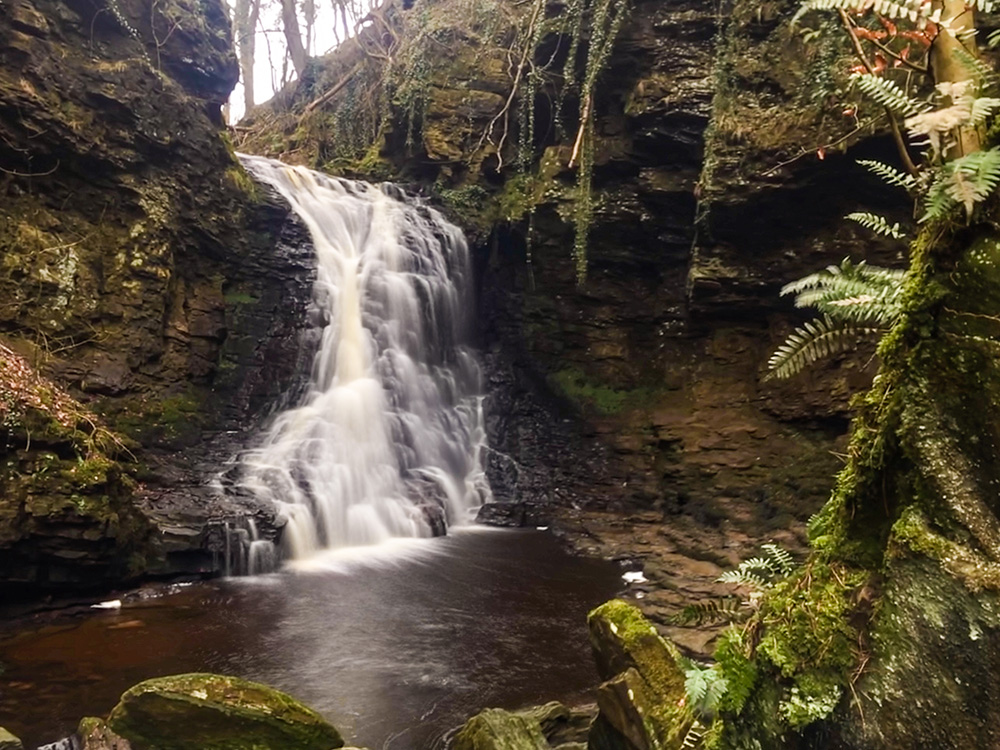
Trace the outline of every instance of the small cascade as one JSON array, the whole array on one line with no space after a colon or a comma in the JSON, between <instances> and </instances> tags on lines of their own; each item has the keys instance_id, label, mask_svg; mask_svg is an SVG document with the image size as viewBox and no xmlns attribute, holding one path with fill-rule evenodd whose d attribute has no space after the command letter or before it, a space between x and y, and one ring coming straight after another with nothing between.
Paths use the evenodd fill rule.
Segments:
<instances>
[{"instance_id":1,"label":"small cascade","mask_svg":"<svg viewBox=\"0 0 1000 750\"><path fill-rule=\"evenodd\" d=\"M273 572L277 569L277 556L274 544L270 541L260 537L256 523L252 517L246 516L223 522L224 544L224 552L223 571L225 576L261 575Z\"/></svg>"},{"instance_id":2,"label":"small cascade","mask_svg":"<svg viewBox=\"0 0 1000 750\"><path fill-rule=\"evenodd\" d=\"M240 487L278 509L283 557L306 558L325 548L375 544L391 538L430 536L466 519L471 509L489 500L490 491L483 467L485 444L479 363L465 343L471 309L469 253L462 232L433 210L405 196L398 188L343 180L259 157L241 156L245 166L257 179L278 189L307 226L317 250L317 274L313 297L325 324L305 396L297 406L279 414L260 446L241 457ZM251 539L248 550L248 569L272 564L276 552Z\"/></svg>"}]
</instances>

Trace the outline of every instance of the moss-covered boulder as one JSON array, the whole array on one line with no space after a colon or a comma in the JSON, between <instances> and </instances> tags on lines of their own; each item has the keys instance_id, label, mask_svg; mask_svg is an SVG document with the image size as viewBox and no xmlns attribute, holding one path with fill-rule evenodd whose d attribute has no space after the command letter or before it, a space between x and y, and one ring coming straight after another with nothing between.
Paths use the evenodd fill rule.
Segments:
<instances>
[{"instance_id":1,"label":"moss-covered boulder","mask_svg":"<svg viewBox=\"0 0 1000 750\"><path fill-rule=\"evenodd\" d=\"M473 717L466 723L453 740L452 750L549 750L550 746L543 733L538 719L533 716L493 708L487 709Z\"/></svg>"},{"instance_id":2,"label":"moss-covered boulder","mask_svg":"<svg viewBox=\"0 0 1000 750\"><path fill-rule=\"evenodd\" d=\"M680 747L692 721L691 713L685 709L685 675L679 664L680 656L675 647L660 636L653 625L633 605L621 600L612 600L592 611L588 618L591 642L600 675L605 681L598 689L599 716L589 746L601 748L637 748L641 750L657 750Z\"/></svg>"},{"instance_id":3,"label":"moss-covered boulder","mask_svg":"<svg viewBox=\"0 0 1000 750\"><path fill-rule=\"evenodd\" d=\"M338 731L318 714L288 695L261 684L227 676L193 673L150 679L135 686L124 694L108 719L108 725L112 731L129 741L135 750L329 750L343 747L344 743Z\"/></svg>"},{"instance_id":4,"label":"moss-covered boulder","mask_svg":"<svg viewBox=\"0 0 1000 750\"><path fill-rule=\"evenodd\" d=\"M0 750L23 750L23 746L19 738L15 736L7 730L0 726Z\"/></svg>"}]
</instances>

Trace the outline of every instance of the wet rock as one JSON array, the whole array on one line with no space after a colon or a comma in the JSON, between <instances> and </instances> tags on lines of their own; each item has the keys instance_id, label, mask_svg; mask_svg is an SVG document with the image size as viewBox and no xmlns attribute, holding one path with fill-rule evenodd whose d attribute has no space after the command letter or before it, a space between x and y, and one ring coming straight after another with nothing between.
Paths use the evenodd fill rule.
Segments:
<instances>
[{"instance_id":1,"label":"wet rock","mask_svg":"<svg viewBox=\"0 0 1000 750\"><path fill-rule=\"evenodd\" d=\"M450 750L551 750L537 718L500 709L487 709L469 720L453 739Z\"/></svg>"},{"instance_id":2,"label":"wet rock","mask_svg":"<svg viewBox=\"0 0 1000 750\"><path fill-rule=\"evenodd\" d=\"M80 744L79 750L131 750L131 745L128 741L114 733L107 725L103 719L92 717L85 717L80 722L76 734Z\"/></svg>"},{"instance_id":3,"label":"wet rock","mask_svg":"<svg viewBox=\"0 0 1000 750\"><path fill-rule=\"evenodd\" d=\"M20 739L2 727L0 727L0 750L23 750L23 746Z\"/></svg>"},{"instance_id":4,"label":"wet rock","mask_svg":"<svg viewBox=\"0 0 1000 750\"><path fill-rule=\"evenodd\" d=\"M510 528L525 527L547 526L551 517L551 510L547 504L523 501L524 502L501 502L484 504L479 510L476 517L476 522L485 525Z\"/></svg>"},{"instance_id":5,"label":"wet rock","mask_svg":"<svg viewBox=\"0 0 1000 750\"><path fill-rule=\"evenodd\" d=\"M574 743L585 743L590 725L598 712L595 704L571 709L558 702L550 702L541 706L526 709L516 712L520 715L538 722L544 736L552 747L566 750Z\"/></svg>"},{"instance_id":6,"label":"wet rock","mask_svg":"<svg viewBox=\"0 0 1000 750\"><path fill-rule=\"evenodd\" d=\"M675 647L660 636L650 621L645 618L637 608L621 600L613 600L592 611L588 618L591 643L599 673L605 681L598 689L599 725L594 731L591 746L611 749L621 747L642 750L656 750L678 747L691 723L691 715L683 709L685 696L685 676L678 664L679 655Z\"/></svg>"},{"instance_id":7,"label":"wet rock","mask_svg":"<svg viewBox=\"0 0 1000 750\"><path fill-rule=\"evenodd\" d=\"M257 750L329 750L343 747L344 743L338 731L317 713L289 696L266 686L233 677L209 674L184 674L144 681L127 691L109 716L108 725L113 732L127 739L135 750L235 750L242 748Z\"/></svg>"}]
</instances>

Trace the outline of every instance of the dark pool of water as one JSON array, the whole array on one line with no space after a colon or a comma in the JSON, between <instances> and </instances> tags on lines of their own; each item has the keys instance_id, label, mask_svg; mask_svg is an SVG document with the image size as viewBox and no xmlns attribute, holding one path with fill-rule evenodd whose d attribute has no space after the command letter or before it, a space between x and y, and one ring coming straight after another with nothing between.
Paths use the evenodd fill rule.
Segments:
<instances>
[{"instance_id":1,"label":"dark pool of water","mask_svg":"<svg viewBox=\"0 0 1000 750\"><path fill-rule=\"evenodd\" d=\"M0 723L23 738L27 748L68 735L83 715L106 715L124 689L148 677L191 671L221 672L261 681L287 691L323 713L352 743L378 750L421 750L438 746L441 735L487 705L514 708L551 699L583 700L597 680L587 642L585 613L621 589L620 571L612 563L568 557L550 536L542 532L482 530L404 545L389 553L358 560L331 559L310 569L253 579L226 580L192 586L162 597L126 603L119 611L102 611L0 640Z\"/></svg>"}]
</instances>

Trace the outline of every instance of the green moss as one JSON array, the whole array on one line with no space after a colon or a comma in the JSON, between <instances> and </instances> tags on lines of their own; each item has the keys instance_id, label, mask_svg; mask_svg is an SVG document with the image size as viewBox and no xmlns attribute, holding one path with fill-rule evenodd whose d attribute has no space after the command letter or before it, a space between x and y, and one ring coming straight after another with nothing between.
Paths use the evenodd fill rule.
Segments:
<instances>
[{"instance_id":1,"label":"green moss","mask_svg":"<svg viewBox=\"0 0 1000 750\"><path fill-rule=\"evenodd\" d=\"M581 370L574 368L566 368L551 375L551 381L556 388L578 406L584 409L593 409L603 415L611 415L619 413L626 409L635 407L648 401L652 394L649 388L639 388L627 390L620 390L592 382Z\"/></svg>"},{"instance_id":2,"label":"green moss","mask_svg":"<svg viewBox=\"0 0 1000 750\"><path fill-rule=\"evenodd\" d=\"M731 628L720 636L714 655L728 686L721 703L722 711L736 715L740 714L757 681L758 672L756 663L748 657L744 631L740 628Z\"/></svg>"},{"instance_id":3,"label":"green moss","mask_svg":"<svg viewBox=\"0 0 1000 750\"><path fill-rule=\"evenodd\" d=\"M232 677L209 674L186 674L146 680L126 692L109 716L108 724L113 731L131 742L134 747L161 750L328 750L342 747L344 743L339 733L318 714L286 694L263 685Z\"/></svg>"},{"instance_id":4,"label":"green moss","mask_svg":"<svg viewBox=\"0 0 1000 750\"><path fill-rule=\"evenodd\" d=\"M869 577L865 571L851 570L839 565L812 562L800 572L773 586L762 604L761 619L765 631L756 650L785 677L794 677L803 673L828 672L838 675L846 675L855 666L855 649L858 633L849 621L854 605L851 597Z\"/></svg>"},{"instance_id":5,"label":"green moss","mask_svg":"<svg viewBox=\"0 0 1000 750\"><path fill-rule=\"evenodd\" d=\"M259 298L245 292L234 291L224 294L224 299L227 305L244 305L253 304L259 301Z\"/></svg>"}]
</instances>

